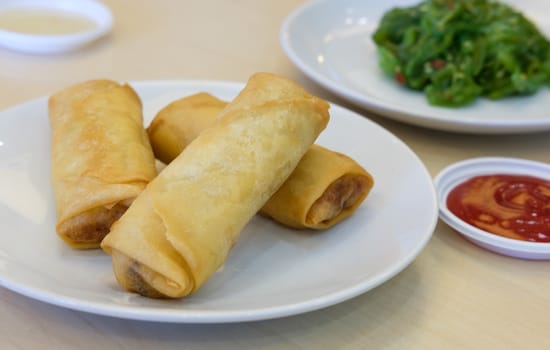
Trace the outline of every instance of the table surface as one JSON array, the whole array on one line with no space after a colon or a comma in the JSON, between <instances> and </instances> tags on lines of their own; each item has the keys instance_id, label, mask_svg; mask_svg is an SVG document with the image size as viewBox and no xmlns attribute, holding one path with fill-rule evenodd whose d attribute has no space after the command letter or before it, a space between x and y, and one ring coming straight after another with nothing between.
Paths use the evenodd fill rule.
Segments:
<instances>
[{"instance_id":1,"label":"table surface","mask_svg":"<svg viewBox=\"0 0 550 350\"><path fill-rule=\"evenodd\" d=\"M311 349L379 349L550 349L550 262L520 260L491 253L468 242L443 223L439 221L432 239L412 264L392 279L369 292L334 306L300 315L272 320L245 323L205 325L154 323L111 318L66 309L33 300L0 287L0 336L2 349L35 349L39 347L62 349L180 349ZM0 110L53 92L75 82L102 77L123 81L133 80L196 79L244 81L254 72L267 71L285 76L297 82L313 93L354 110L378 123L401 139L416 152L433 176L446 166L462 159L481 156L519 157L546 162L550 160L550 133L504 136L465 135L429 130L394 122L353 106L315 84L293 66L280 47L278 34L283 19L304 1L297 0L257 1L250 0L214 1L136 1L104 0L113 12L117 24L111 35L87 47L71 53L51 55L27 55L0 49Z\"/></svg>"}]
</instances>

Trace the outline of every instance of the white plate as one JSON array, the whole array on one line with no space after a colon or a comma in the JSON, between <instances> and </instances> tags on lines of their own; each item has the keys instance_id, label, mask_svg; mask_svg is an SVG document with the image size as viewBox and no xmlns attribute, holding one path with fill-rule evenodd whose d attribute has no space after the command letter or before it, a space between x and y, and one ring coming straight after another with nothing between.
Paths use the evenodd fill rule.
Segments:
<instances>
[{"instance_id":1,"label":"white plate","mask_svg":"<svg viewBox=\"0 0 550 350\"><path fill-rule=\"evenodd\" d=\"M400 86L382 72L378 65L376 46L371 38L383 14L392 7L416 5L421 0L321 0L304 5L289 15L282 25L280 37L282 47L292 62L313 80L337 94L362 107L396 120L424 127L457 132L494 134L501 133L520 133L550 130L550 89L544 88L533 96L511 98L495 101L480 98L472 105L456 109L430 106L422 93L410 90ZM534 0L508 1L534 21L543 32L550 34L550 18L546 14L550 12L550 2Z\"/></svg>"},{"instance_id":2,"label":"white plate","mask_svg":"<svg viewBox=\"0 0 550 350\"><path fill-rule=\"evenodd\" d=\"M0 219L3 228L0 237L0 285L36 299L69 308L100 314L141 320L202 323L247 321L272 318L301 313L335 304L363 293L386 281L406 267L420 252L431 237L437 218L435 190L428 172L414 153L400 140L368 119L335 105L331 107L332 118L328 127L319 138L319 143L335 150L349 154L373 174L376 184L370 195L353 216L330 230L323 232L298 231L284 228L265 218L257 217L247 226L223 268L218 272L193 296L173 301L153 300L119 290L111 270L110 258L100 251L78 251L69 249L54 233L55 211L49 175L50 141L46 97L8 109L0 115ZM143 100L146 125L159 109L175 99L201 91L206 91L226 100L233 98L243 85L234 83L190 81L186 82L137 82L133 84ZM411 199L420 204L411 206Z\"/></svg>"},{"instance_id":3,"label":"white plate","mask_svg":"<svg viewBox=\"0 0 550 350\"><path fill-rule=\"evenodd\" d=\"M5 0L0 3L0 46L10 49L27 53L45 54L69 51L79 48L107 34L112 29L113 19L109 8L96 0Z\"/></svg>"},{"instance_id":4,"label":"white plate","mask_svg":"<svg viewBox=\"0 0 550 350\"><path fill-rule=\"evenodd\" d=\"M550 260L550 243L522 241L499 236L480 229L465 222L450 211L446 204L448 195L455 187L473 177L482 175L499 174L513 174L533 176L545 179L550 179L550 165L533 161L513 158L491 157L483 157L464 160L443 169L434 179L439 204L440 216L443 221L463 235L467 239L485 249L501 254L519 258L537 260Z\"/></svg>"}]
</instances>

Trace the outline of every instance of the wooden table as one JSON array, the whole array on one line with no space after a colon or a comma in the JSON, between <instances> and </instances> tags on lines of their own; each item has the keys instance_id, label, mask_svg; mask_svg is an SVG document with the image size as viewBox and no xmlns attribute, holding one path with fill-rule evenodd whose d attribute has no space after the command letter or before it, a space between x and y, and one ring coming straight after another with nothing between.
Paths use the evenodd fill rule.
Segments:
<instances>
[{"instance_id":1,"label":"wooden table","mask_svg":"<svg viewBox=\"0 0 550 350\"><path fill-rule=\"evenodd\" d=\"M0 348L5 349L222 349L550 349L550 262L520 260L494 254L469 243L440 221L431 241L414 262L390 281L354 299L325 309L287 318L238 324L203 325L152 323L105 317L64 309L27 298L0 287ZM217 1L128 1L104 0L114 13L116 25L112 34L90 46L72 53L40 56L0 50L0 110L52 92L75 82L92 78L107 77L117 80L202 79L244 81L255 71L268 71L280 74L297 81L313 93L355 110L385 127L404 141L417 153L434 177L445 166L459 160L480 156L518 157L550 162L550 133L509 136L464 135L428 130L391 121L355 107L336 97L311 81L292 65L280 48L278 35L282 19L303 2L299 0L258 1L247 0ZM4 227L1 234L17 234Z\"/></svg>"}]
</instances>

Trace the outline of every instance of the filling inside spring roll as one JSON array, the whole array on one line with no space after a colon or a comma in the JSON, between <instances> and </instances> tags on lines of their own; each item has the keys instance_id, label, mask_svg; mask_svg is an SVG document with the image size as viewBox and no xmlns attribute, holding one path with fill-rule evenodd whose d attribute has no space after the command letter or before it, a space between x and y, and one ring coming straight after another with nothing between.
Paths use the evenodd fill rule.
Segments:
<instances>
[{"instance_id":1,"label":"filling inside spring roll","mask_svg":"<svg viewBox=\"0 0 550 350\"><path fill-rule=\"evenodd\" d=\"M337 179L329 185L322 195L312 204L310 209L307 214L306 219L306 226L311 227L319 227L325 225L329 225L335 218L339 217L343 218L344 213L348 212L350 214L354 209L364 198L368 193L373 184L370 178L359 174L355 175L350 174L346 174Z\"/></svg>"},{"instance_id":2,"label":"filling inside spring roll","mask_svg":"<svg viewBox=\"0 0 550 350\"><path fill-rule=\"evenodd\" d=\"M52 137L51 146L51 175L57 210L56 232L66 243L75 248L98 248L101 241L108 232L111 226L126 210L150 180L156 176L155 159L142 123L142 111L141 100L130 86L107 80L93 80L71 86L51 96L49 100L49 117Z\"/></svg>"},{"instance_id":3,"label":"filling inside spring roll","mask_svg":"<svg viewBox=\"0 0 550 350\"><path fill-rule=\"evenodd\" d=\"M310 95L297 85L283 78L260 72L251 77L242 91L217 117L216 123L206 129L157 176L136 199L130 207L113 226L100 246L112 256L113 267L118 283L124 288L148 297L162 297L179 298L195 291L225 262L230 250L239 238L240 231L288 177L322 130L327 126L329 105L325 101Z\"/></svg>"},{"instance_id":4,"label":"filling inside spring roll","mask_svg":"<svg viewBox=\"0 0 550 350\"><path fill-rule=\"evenodd\" d=\"M121 204L117 204L112 207L98 207L90 209L59 223L57 230L62 233L62 237L67 243L76 247L86 247L89 245L92 247L97 247L98 241L108 233L112 224L121 217L123 213L127 210L128 206Z\"/></svg>"},{"instance_id":5,"label":"filling inside spring roll","mask_svg":"<svg viewBox=\"0 0 550 350\"><path fill-rule=\"evenodd\" d=\"M114 248L111 252L113 263L114 272L119 284L129 291L135 292L143 296L151 298L164 298L171 291L161 292L163 285L171 285L175 288L181 288L177 283L164 278L164 283L151 283L148 281L155 281L156 278L161 277L157 272L120 252ZM188 293L186 291L182 293Z\"/></svg>"},{"instance_id":6,"label":"filling inside spring roll","mask_svg":"<svg viewBox=\"0 0 550 350\"><path fill-rule=\"evenodd\" d=\"M341 221L352 214L366 198L374 183L372 176L354 160L343 154L315 145L305 155L293 173L286 181L278 192L274 194L262 209L260 213L290 227L299 228L326 229ZM198 93L174 101L158 112L147 130L154 153L168 164L196 137L205 129L215 124L217 116L227 103L207 93Z\"/></svg>"}]
</instances>

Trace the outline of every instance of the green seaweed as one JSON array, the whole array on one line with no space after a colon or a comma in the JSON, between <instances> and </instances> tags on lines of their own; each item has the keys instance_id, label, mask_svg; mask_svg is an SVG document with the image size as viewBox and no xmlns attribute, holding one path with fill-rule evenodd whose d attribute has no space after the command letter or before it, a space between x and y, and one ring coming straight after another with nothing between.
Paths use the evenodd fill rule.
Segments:
<instances>
[{"instance_id":1,"label":"green seaweed","mask_svg":"<svg viewBox=\"0 0 550 350\"><path fill-rule=\"evenodd\" d=\"M492 99L498 99L509 96L534 94L540 87L550 85L550 43L529 19L509 5L489 0L427 0L414 6L402 8L394 8L385 13L376 31L372 37L378 48L380 68L404 86L426 93L429 104L452 107L468 105L481 96Z\"/></svg>"}]
</instances>

